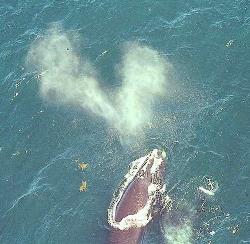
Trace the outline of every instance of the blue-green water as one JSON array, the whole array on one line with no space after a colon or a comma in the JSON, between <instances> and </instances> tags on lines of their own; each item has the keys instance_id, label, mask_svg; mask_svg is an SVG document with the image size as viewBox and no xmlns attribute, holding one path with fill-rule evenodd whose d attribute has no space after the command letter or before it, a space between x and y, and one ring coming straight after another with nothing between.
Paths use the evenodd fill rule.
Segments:
<instances>
[{"instance_id":1,"label":"blue-green water","mask_svg":"<svg viewBox=\"0 0 250 244\"><path fill-rule=\"evenodd\" d=\"M104 243L108 230L106 214L113 192L127 170L128 164L131 160L144 155L150 149L157 147L168 147L169 155L166 176L169 190L178 183L170 193L171 197L177 201L183 200L192 203L197 187L201 184L203 176L210 176L219 183L219 189L210 204L221 209L207 212L204 217L196 222L202 227L209 220L210 230L196 236L196 243L250 243L250 199L249 195L250 159L250 46L250 0L218 1L201 0L185 1L164 0L160 1L73 1L0 0L0 207L0 243L6 244L13 243L79 243L94 244ZM80 40L79 55L86 55L100 72L104 88L111 89L120 85L113 70L120 58L120 47L124 42L136 40L157 50L164 55L175 68L168 94L154 109L154 118L151 128L146 129L143 143L138 138L135 145L123 145L116 133L103 119L82 109L68 105L52 104L43 100L39 94L39 76L25 68L25 59L33 41L42 36L52 22L57 22L67 31L74 31ZM153 223L146 234L144 243L162 243L159 226ZM89 168L83 172L78 169L77 159L89 163ZM85 192L79 192L79 186L82 180L87 180L89 189Z\"/></svg>"}]
</instances>

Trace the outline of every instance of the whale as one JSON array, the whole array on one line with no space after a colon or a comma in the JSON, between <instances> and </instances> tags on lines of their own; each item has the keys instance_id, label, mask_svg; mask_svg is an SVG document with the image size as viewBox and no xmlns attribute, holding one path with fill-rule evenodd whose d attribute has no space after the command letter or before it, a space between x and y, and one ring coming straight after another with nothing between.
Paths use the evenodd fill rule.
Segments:
<instances>
[{"instance_id":1,"label":"whale","mask_svg":"<svg viewBox=\"0 0 250 244\"><path fill-rule=\"evenodd\" d=\"M164 175L166 163L166 153L158 149L154 149L148 154L132 162L128 172L115 193L108 209L108 221L109 225L108 244L138 244L142 242L144 234L149 223L157 216L166 209L167 206L170 206L171 200L166 194L166 184L164 184Z\"/></svg>"}]
</instances>

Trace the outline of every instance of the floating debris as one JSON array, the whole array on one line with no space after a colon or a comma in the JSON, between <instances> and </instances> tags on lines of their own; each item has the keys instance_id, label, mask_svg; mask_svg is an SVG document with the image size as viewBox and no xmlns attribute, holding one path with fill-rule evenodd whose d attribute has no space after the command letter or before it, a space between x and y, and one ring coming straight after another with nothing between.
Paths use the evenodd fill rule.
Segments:
<instances>
[{"instance_id":1,"label":"floating debris","mask_svg":"<svg viewBox=\"0 0 250 244\"><path fill-rule=\"evenodd\" d=\"M16 151L18 152L12 153L12 156L18 156L22 153L20 151Z\"/></svg>"},{"instance_id":2,"label":"floating debris","mask_svg":"<svg viewBox=\"0 0 250 244\"><path fill-rule=\"evenodd\" d=\"M239 225L238 224L235 226L228 227L229 231L230 229L234 235L238 233L239 231Z\"/></svg>"},{"instance_id":3,"label":"floating debris","mask_svg":"<svg viewBox=\"0 0 250 244\"><path fill-rule=\"evenodd\" d=\"M229 47L233 45L234 41L235 40L229 40L226 45L226 47Z\"/></svg>"},{"instance_id":4,"label":"floating debris","mask_svg":"<svg viewBox=\"0 0 250 244\"><path fill-rule=\"evenodd\" d=\"M80 185L80 189L79 187L80 192L87 191L87 182L86 181L82 181Z\"/></svg>"},{"instance_id":5,"label":"floating debris","mask_svg":"<svg viewBox=\"0 0 250 244\"><path fill-rule=\"evenodd\" d=\"M102 56L105 55L108 51L109 50L105 50L98 56Z\"/></svg>"},{"instance_id":6,"label":"floating debris","mask_svg":"<svg viewBox=\"0 0 250 244\"><path fill-rule=\"evenodd\" d=\"M198 189L206 194L210 196L214 196L214 192L210 190L205 189L204 187L200 186Z\"/></svg>"},{"instance_id":7,"label":"floating debris","mask_svg":"<svg viewBox=\"0 0 250 244\"><path fill-rule=\"evenodd\" d=\"M239 225L237 225L233 228L232 233L235 234L239 232Z\"/></svg>"},{"instance_id":8,"label":"floating debris","mask_svg":"<svg viewBox=\"0 0 250 244\"><path fill-rule=\"evenodd\" d=\"M21 81L17 81L15 85L15 88L18 88L21 84L22 82Z\"/></svg>"},{"instance_id":9,"label":"floating debris","mask_svg":"<svg viewBox=\"0 0 250 244\"><path fill-rule=\"evenodd\" d=\"M109 52L108 50L104 50L102 53L97 56L96 60L100 59L102 57Z\"/></svg>"},{"instance_id":10,"label":"floating debris","mask_svg":"<svg viewBox=\"0 0 250 244\"><path fill-rule=\"evenodd\" d=\"M39 79L45 74L49 71L48 70L44 70L46 71L42 71L41 73L36 74L35 78L38 79Z\"/></svg>"},{"instance_id":11,"label":"floating debris","mask_svg":"<svg viewBox=\"0 0 250 244\"><path fill-rule=\"evenodd\" d=\"M87 163L82 162L78 164L78 168L81 170L83 170L87 169L89 165L87 164L89 163Z\"/></svg>"},{"instance_id":12,"label":"floating debris","mask_svg":"<svg viewBox=\"0 0 250 244\"><path fill-rule=\"evenodd\" d=\"M204 193L210 196L214 196L215 193L218 189L218 183L216 181L212 181L210 178L206 177L205 176L206 183L206 187L200 186L198 189Z\"/></svg>"}]
</instances>

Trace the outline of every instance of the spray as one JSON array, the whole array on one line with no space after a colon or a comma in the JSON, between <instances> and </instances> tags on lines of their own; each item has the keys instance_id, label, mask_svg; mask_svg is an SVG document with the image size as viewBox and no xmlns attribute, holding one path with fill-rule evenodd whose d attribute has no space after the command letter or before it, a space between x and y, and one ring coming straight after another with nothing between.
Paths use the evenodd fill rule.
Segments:
<instances>
[{"instance_id":1,"label":"spray","mask_svg":"<svg viewBox=\"0 0 250 244\"><path fill-rule=\"evenodd\" d=\"M113 96L109 97L100 84L96 69L86 57L80 57L75 48L77 42L65 32L61 30L59 26L51 26L41 39L36 40L31 46L28 52L26 63L28 67L34 66L39 72L43 72L39 81L40 94L43 99L61 104L69 104L83 108L105 119L110 126L117 129L121 137L126 134L131 135L136 135L141 128L151 120L153 106L157 99L165 95L167 86L167 78L171 65L156 51L146 46L136 43L128 43L124 45L122 59L121 63L116 70L122 82L122 84L116 92L112 92Z\"/></svg>"}]
</instances>

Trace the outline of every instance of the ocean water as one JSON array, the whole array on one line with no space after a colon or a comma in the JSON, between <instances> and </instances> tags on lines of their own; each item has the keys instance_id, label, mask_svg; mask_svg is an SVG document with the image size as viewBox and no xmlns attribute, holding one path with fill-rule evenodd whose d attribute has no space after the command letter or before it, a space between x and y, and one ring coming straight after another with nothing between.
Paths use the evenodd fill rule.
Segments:
<instances>
[{"instance_id":1,"label":"ocean water","mask_svg":"<svg viewBox=\"0 0 250 244\"><path fill-rule=\"evenodd\" d=\"M215 194L209 201L208 207L199 218L192 218L194 233L193 243L250 243L250 165L250 46L250 0L217 1L203 0L120 1L60 0L47 1L27 0L0 0L0 204L0 244L42 243L60 244L67 243L98 244L104 243L108 233L107 210L114 191L126 172L131 161L144 155L154 148L165 148L168 152L166 175L167 188L173 201L184 203L194 206L198 187L203 184L207 176L218 183L218 189ZM121 47L124 43L136 41L158 51L171 65L172 72L168 79L167 93L153 105L150 126L145 126L140 133L124 139L118 132L115 124L110 124L105 118L74 104L57 102L43 97L40 92L41 75L37 66L30 70L26 64L28 54L34 42L43 38L48 29L55 23L61 30L77 41L77 57L86 57L97 70L102 89L110 93L122 86L121 79L117 78L117 65L122 58ZM167 243L157 220L149 226L144 239L144 243ZM82 180L86 180L88 185L87 192L79 192L79 186ZM89 163L89 167L83 171L77 169L80 161ZM63 59L69 55L65 49L60 51Z\"/></svg>"}]
</instances>

